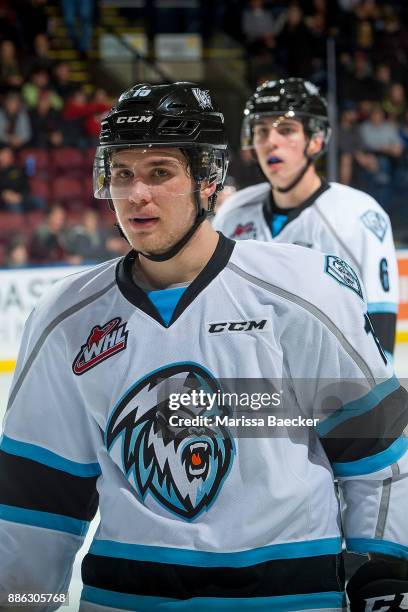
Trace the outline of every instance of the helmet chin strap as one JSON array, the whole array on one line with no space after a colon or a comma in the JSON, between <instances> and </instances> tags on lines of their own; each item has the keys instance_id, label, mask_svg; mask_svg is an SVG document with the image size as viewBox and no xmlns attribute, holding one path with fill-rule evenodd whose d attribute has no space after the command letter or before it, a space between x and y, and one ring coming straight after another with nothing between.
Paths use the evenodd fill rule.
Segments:
<instances>
[{"instance_id":1,"label":"helmet chin strap","mask_svg":"<svg viewBox=\"0 0 408 612\"><path fill-rule=\"evenodd\" d=\"M310 137L308 137L304 151L304 155L306 159L306 162L303 167L291 182L285 187L274 187L271 183L272 190L276 190L280 193L287 193L293 189L301 180L310 166L315 160L315 156L310 156L307 152L308 147L310 143Z\"/></svg>"},{"instance_id":2,"label":"helmet chin strap","mask_svg":"<svg viewBox=\"0 0 408 612\"><path fill-rule=\"evenodd\" d=\"M159 262L167 261L177 255L181 249L185 246L202 223L207 217L207 211L201 209L199 214L196 218L195 222L185 235L174 245L168 250L163 253L157 254L152 254L146 253L139 251L135 251L140 255L152 261Z\"/></svg>"},{"instance_id":3,"label":"helmet chin strap","mask_svg":"<svg viewBox=\"0 0 408 612\"><path fill-rule=\"evenodd\" d=\"M161 262L169 260L179 253L181 250L187 243L205 220L208 214L205 209L201 208L200 191L196 190L194 194L195 203L197 212L195 221L191 227L178 242L169 249L163 253L157 254L147 253L140 251L134 251L139 255L141 255L147 259L157 262ZM123 238L127 239L118 223L116 225L120 233ZM109 205L114 211L112 200L109 200Z\"/></svg>"},{"instance_id":4,"label":"helmet chin strap","mask_svg":"<svg viewBox=\"0 0 408 612\"><path fill-rule=\"evenodd\" d=\"M301 170L293 180L285 187L275 187L271 184L272 189L277 191L281 193L286 193L292 190L301 180L312 163L313 159L307 156L307 160L305 164Z\"/></svg>"}]
</instances>

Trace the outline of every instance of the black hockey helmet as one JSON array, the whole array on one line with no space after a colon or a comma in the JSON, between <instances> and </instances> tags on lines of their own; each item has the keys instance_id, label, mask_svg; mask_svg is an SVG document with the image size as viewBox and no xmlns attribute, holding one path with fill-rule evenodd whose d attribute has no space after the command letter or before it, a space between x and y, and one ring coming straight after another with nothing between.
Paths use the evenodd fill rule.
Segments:
<instances>
[{"instance_id":1,"label":"black hockey helmet","mask_svg":"<svg viewBox=\"0 0 408 612\"><path fill-rule=\"evenodd\" d=\"M324 144L319 154L320 156L327 147L330 136L330 131L327 104L325 99L321 96L317 87L309 81L298 78L290 78L265 82L257 88L255 92L248 100L244 111L241 139L242 148L251 148L253 139L253 126L256 120L263 116L281 116L287 118L299 119L303 125L307 136L311 137L319 132L323 134Z\"/></svg>"},{"instance_id":2,"label":"black hockey helmet","mask_svg":"<svg viewBox=\"0 0 408 612\"><path fill-rule=\"evenodd\" d=\"M179 148L187 161L194 184L193 194L196 207L196 221L185 236L166 253L160 255L142 254L155 261L163 261L169 259L179 252L209 214L213 213L218 192L222 189L228 166L227 142L223 115L214 108L208 91L191 82L177 82L173 84L160 85L140 84L135 85L123 93L101 124L100 143L96 152L94 166L94 197L108 199L112 208L111 185L112 156L117 152L134 148L150 151L156 148ZM210 197L206 208L201 204L200 191L202 183L216 186L214 194Z\"/></svg>"},{"instance_id":3,"label":"black hockey helmet","mask_svg":"<svg viewBox=\"0 0 408 612\"><path fill-rule=\"evenodd\" d=\"M196 184L206 180L210 183L216 182L217 191L222 189L228 165L227 143L223 114L214 110L209 92L190 82L179 82L168 85L137 84L123 93L101 124L100 143L96 153L94 169L94 194L96 198L110 198L109 187L110 183L109 162L112 151L135 147L149 149L156 147L176 147L182 149L189 163L192 174ZM211 203L207 212L212 211Z\"/></svg>"}]
</instances>

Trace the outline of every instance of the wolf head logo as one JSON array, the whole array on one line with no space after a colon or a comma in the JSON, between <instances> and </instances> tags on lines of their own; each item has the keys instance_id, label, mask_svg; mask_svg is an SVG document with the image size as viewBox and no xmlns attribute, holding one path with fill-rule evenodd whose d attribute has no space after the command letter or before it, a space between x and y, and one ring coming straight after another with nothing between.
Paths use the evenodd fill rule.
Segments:
<instances>
[{"instance_id":1,"label":"wolf head logo","mask_svg":"<svg viewBox=\"0 0 408 612\"><path fill-rule=\"evenodd\" d=\"M218 383L207 370L195 363L181 363L165 367L147 375L132 386L114 409L108 423L105 438L107 449L115 461L120 465L129 481L144 500L150 495L168 510L185 519L194 519L214 502L231 467L234 453L233 440L226 428L221 426L197 427L170 427L168 418L175 413L169 410L169 395L173 393L185 393L202 389L207 393L215 393L220 390ZM217 407L210 412L203 406L191 406L178 410L178 416L188 417L226 415L225 409Z\"/></svg>"}]
</instances>

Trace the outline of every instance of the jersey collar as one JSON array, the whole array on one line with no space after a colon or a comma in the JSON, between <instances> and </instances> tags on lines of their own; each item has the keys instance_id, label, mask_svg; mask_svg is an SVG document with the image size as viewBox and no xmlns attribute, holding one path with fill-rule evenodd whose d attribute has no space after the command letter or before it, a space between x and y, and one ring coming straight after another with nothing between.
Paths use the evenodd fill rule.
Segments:
<instances>
[{"instance_id":1,"label":"jersey collar","mask_svg":"<svg viewBox=\"0 0 408 612\"><path fill-rule=\"evenodd\" d=\"M266 196L263 208L263 214L268 227L271 228L275 215L283 215L287 217L285 221L280 224L279 231L274 232L273 237L277 236L287 225L301 214L305 209L314 204L321 194L328 190L330 188L330 184L322 179L320 187L307 198L303 203L296 207L292 208L285 208L285 209L278 207L273 198L273 192L272 188Z\"/></svg>"},{"instance_id":2,"label":"jersey collar","mask_svg":"<svg viewBox=\"0 0 408 612\"><path fill-rule=\"evenodd\" d=\"M216 248L212 256L204 268L200 273L184 291L168 323L163 320L158 310L148 296L148 292L144 291L141 287L134 283L132 276L132 269L137 253L132 250L123 258L118 263L116 269L116 281L119 289L123 296L132 304L165 327L170 327L194 300L224 268L227 264L230 258L236 243L219 232L219 240Z\"/></svg>"}]
</instances>

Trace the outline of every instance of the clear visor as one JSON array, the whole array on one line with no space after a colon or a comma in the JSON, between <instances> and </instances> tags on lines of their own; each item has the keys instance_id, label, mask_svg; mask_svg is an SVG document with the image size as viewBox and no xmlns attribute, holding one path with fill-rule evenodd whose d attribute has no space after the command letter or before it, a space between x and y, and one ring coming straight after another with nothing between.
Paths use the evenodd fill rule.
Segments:
<instances>
[{"instance_id":1,"label":"clear visor","mask_svg":"<svg viewBox=\"0 0 408 612\"><path fill-rule=\"evenodd\" d=\"M94 187L94 197L100 199L125 199L141 193L148 194L152 197L165 196L179 196L188 195L214 184L222 184L224 178L223 157L222 151L198 145L183 148L154 146L147 147L133 146L102 146L97 149L95 158L93 179Z\"/></svg>"},{"instance_id":2,"label":"clear visor","mask_svg":"<svg viewBox=\"0 0 408 612\"><path fill-rule=\"evenodd\" d=\"M299 125L304 127L307 120L309 129L313 132L313 137L321 136L326 146L330 136L330 130L319 119L311 117L306 119L302 116L298 115L293 111L289 111L283 114L275 113L260 113L245 117L242 125L241 144L243 149L251 149L257 145L261 145L268 141L271 130L275 130L279 135L283 137L289 142L296 142L299 134Z\"/></svg>"}]
</instances>

